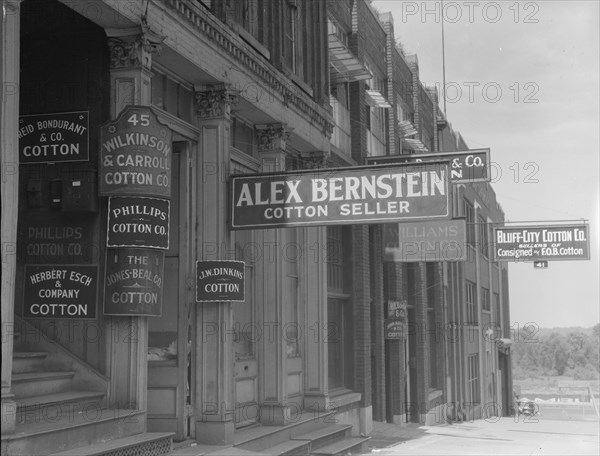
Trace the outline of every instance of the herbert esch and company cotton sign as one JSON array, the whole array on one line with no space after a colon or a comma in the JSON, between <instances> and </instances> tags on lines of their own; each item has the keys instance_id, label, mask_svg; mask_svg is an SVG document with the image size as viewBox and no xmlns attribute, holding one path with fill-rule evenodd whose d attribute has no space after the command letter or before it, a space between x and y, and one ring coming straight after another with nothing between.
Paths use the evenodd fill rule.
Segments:
<instances>
[{"instance_id":1,"label":"herbert esch and company cotton sign","mask_svg":"<svg viewBox=\"0 0 600 456\"><path fill-rule=\"evenodd\" d=\"M533 226L518 226L494 228L494 245L496 261L532 261L555 260L590 260L588 225L575 225Z\"/></svg>"},{"instance_id":2,"label":"herbert esch and company cotton sign","mask_svg":"<svg viewBox=\"0 0 600 456\"><path fill-rule=\"evenodd\" d=\"M421 163L404 165L313 170L302 172L245 176L233 176L231 183L231 229L264 228L313 225L381 223L388 221L413 220L428 218L449 218L448 165L437 163L433 164Z\"/></svg>"}]
</instances>

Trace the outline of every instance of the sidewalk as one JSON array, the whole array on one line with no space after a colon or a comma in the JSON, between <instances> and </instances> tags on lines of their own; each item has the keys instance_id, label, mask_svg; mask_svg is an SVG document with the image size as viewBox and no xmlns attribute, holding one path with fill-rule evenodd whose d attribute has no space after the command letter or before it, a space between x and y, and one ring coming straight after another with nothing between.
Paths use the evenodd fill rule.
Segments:
<instances>
[{"instance_id":1,"label":"sidewalk","mask_svg":"<svg viewBox=\"0 0 600 456\"><path fill-rule=\"evenodd\" d=\"M411 423L395 424L373 421L373 430L371 434L371 438L366 446L369 450L385 448L405 441L418 438L424 436L426 433L426 429L423 424Z\"/></svg>"}]
</instances>

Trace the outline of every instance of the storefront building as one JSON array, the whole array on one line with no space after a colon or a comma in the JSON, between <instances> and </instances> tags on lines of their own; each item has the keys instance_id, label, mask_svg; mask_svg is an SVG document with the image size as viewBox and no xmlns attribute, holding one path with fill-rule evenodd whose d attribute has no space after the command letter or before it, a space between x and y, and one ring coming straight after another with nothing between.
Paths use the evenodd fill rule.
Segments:
<instances>
[{"instance_id":1,"label":"storefront building","mask_svg":"<svg viewBox=\"0 0 600 456\"><path fill-rule=\"evenodd\" d=\"M284 429L307 422L346 425L343 436L359 447L372 430L372 420L420 421L445 403L474 401L472 386L478 381L481 401L499 400L510 381L510 358L482 340L480 330L487 322L509 327L506 269L491 262L482 249L473 249L474 260L464 263L384 263L383 225L286 226L266 229L233 229L230 195L231 176L365 165L368 157L467 149L449 127L441 128L438 101L419 81L416 59L398 54L390 18L380 17L366 1L270 0L151 0L147 1L3 0L2 47L2 265L2 454L51 454L104 441L136 437L146 454L166 454L174 441L194 440L209 445L238 445L248 429L264 425ZM447 337L424 338L424 324L475 323L464 316L467 281L476 285L478 315L477 343L450 344ZM502 213L488 184L461 186L461 198L473 205L475 221L500 222ZM387 340L383 330L389 301L406 302L406 331L401 339ZM206 297L224 286L199 280L232 270L242 280L243 299ZM484 238L483 230L476 230L475 244Z\"/></svg>"}]
</instances>

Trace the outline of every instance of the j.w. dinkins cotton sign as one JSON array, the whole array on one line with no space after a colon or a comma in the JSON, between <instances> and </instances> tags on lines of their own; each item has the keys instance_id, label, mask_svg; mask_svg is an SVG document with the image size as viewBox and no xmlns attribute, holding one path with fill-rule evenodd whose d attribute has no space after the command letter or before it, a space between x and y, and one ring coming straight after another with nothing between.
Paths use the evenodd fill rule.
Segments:
<instances>
[{"instance_id":1,"label":"j.w. dinkins cotton sign","mask_svg":"<svg viewBox=\"0 0 600 456\"><path fill-rule=\"evenodd\" d=\"M313 170L300 172L273 174L234 176L231 181L231 229L270 228L292 226L381 223L404 220L439 218L449 218L448 163L419 163L390 166L363 167Z\"/></svg>"}]
</instances>

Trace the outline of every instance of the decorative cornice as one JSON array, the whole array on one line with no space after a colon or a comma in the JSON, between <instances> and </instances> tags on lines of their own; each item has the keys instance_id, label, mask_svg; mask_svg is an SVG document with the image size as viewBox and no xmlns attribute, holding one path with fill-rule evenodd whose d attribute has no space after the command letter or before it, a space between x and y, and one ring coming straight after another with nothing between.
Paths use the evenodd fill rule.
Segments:
<instances>
[{"instance_id":1,"label":"decorative cornice","mask_svg":"<svg viewBox=\"0 0 600 456\"><path fill-rule=\"evenodd\" d=\"M235 104L239 99L239 93L228 86L224 84L219 84L208 86L200 86L196 88L195 95L195 110L197 115L201 118L208 118L221 117L230 114L231 106Z\"/></svg>"},{"instance_id":2,"label":"decorative cornice","mask_svg":"<svg viewBox=\"0 0 600 456\"><path fill-rule=\"evenodd\" d=\"M108 39L108 43L110 54L110 63L111 69L132 68L144 68L150 70L152 61L152 55L160 55L162 48L161 44L166 37L152 32L147 24L144 21L139 28L124 30L111 30L106 32L111 35ZM135 31L139 31L136 35Z\"/></svg>"},{"instance_id":3,"label":"decorative cornice","mask_svg":"<svg viewBox=\"0 0 600 456\"><path fill-rule=\"evenodd\" d=\"M258 141L258 148L259 152L281 151L285 151L287 144L287 142L293 130L286 125L281 123L272 123L274 124L260 125L256 126Z\"/></svg>"},{"instance_id":4,"label":"decorative cornice","mask_svg":"<svg viewBox=\"0 0 600 456\"><path fill-rule=\"evenodd\" d=\"M282 103L292 106L296 109L311 122L319 127L323 134L331 137L334 127L331 117L325 107L319 105L311 99L291 81L280 74L270 65L264 59L261 55L249 47L245 47L224 25L190 0L162 0L165 5L176 12L182 20L192 26L197 32L210 41L212 45L219 48L222 52L253 73L256 79L274 93L281 95Z\"/></svg>"}]
</instances>

